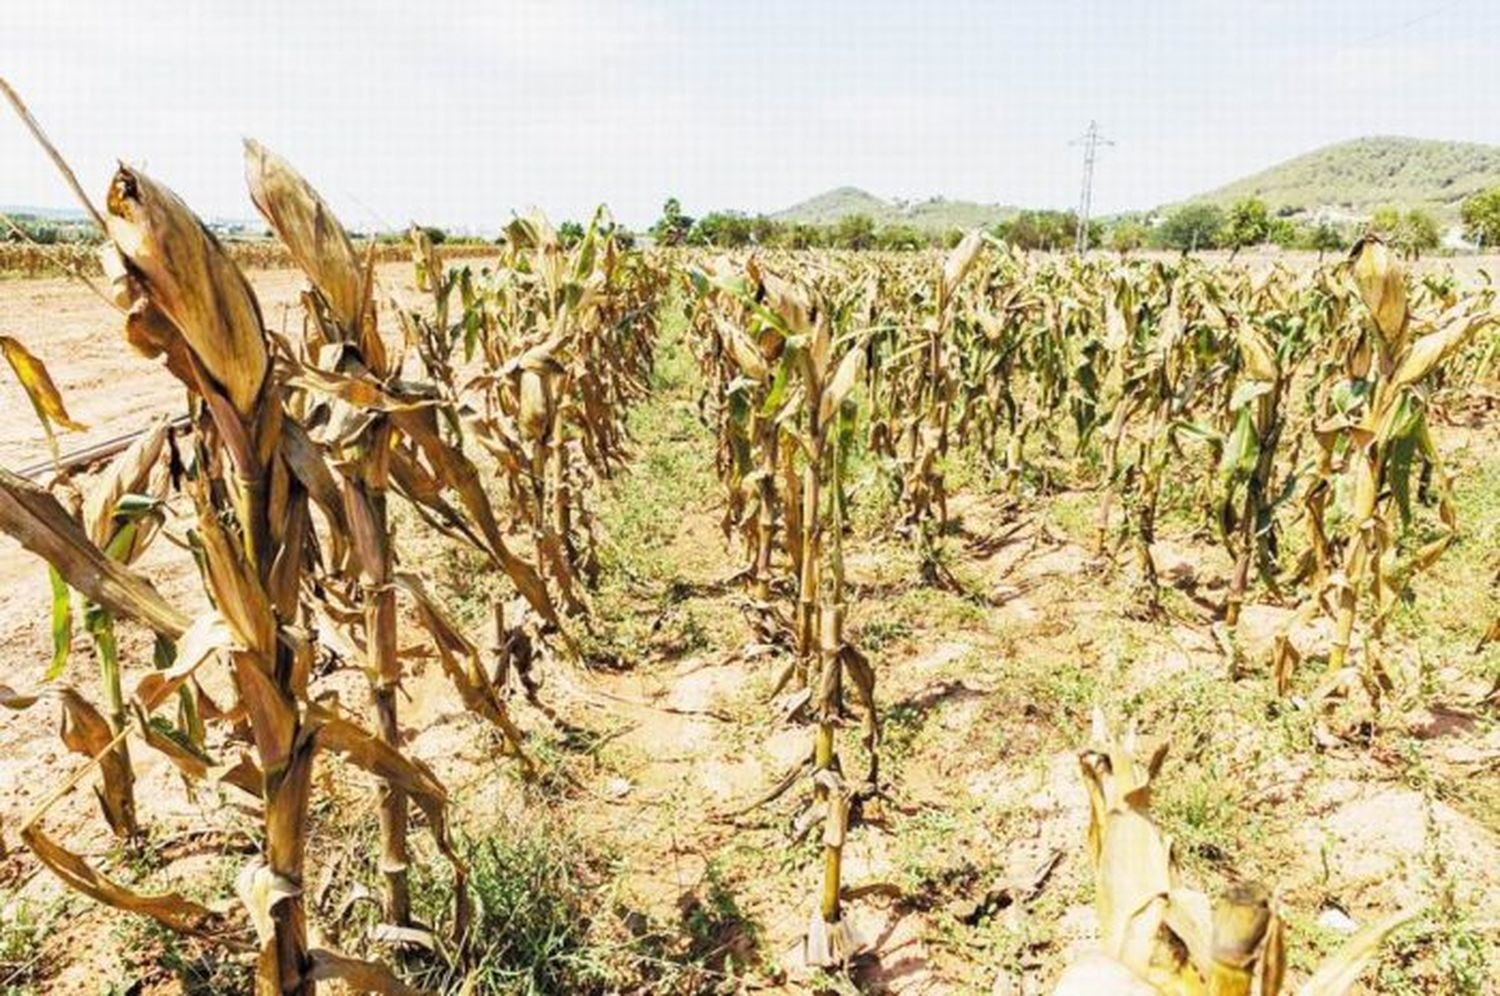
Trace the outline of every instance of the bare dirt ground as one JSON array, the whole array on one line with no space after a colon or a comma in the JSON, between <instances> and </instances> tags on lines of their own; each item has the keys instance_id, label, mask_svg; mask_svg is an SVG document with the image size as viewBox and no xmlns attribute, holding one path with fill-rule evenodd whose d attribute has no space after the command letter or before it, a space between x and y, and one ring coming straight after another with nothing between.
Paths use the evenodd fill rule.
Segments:
<instances>
[{"instance_id":1,"label":"bare dirt ground","mask_svg":"<svg viewBox=\"0 0 1500 996\"><path fill-rule=\"evenodd\" d=\"M1497 608L1491 582L1500 527L1500 432L1492 423L1445 428L1442 442L1456 472L1463 536L1392 621L1383 651L1398 688L1361 742L1329 735L1342 720L1306 706L1322 662L1307 660L1288 699L1275 696L1264 663L1270 635L1291 610L1260 594L1239 629L1245 664L1236 678L1212 628L1231 565L1190 520L1164 521L1156 554L1166 586L1164 620L1129 619L1127 574L1093 549L1097 492L1069 489L1016 502L954 468L956 532L946 541L961 593L919 586L913 550L872 516L849 545L853 638L875 662L884 728L882 779L890 788L852 832L844 865L851 917L870 949L847 980L808 973L798 953L818 874L816 843L787 833L807 795L800 783L771 803L752 805L809 751L809 729L781 721L767 697L784 652L757 644L740 590L723 582L740 561L719 536L711 436L696 420L697 376L680 343L665 350L657 396L632 418L638 464L600 500L609 546L596 635L628 666L600 672L545 661L543 696L575 730L569 734L521 701L515 707L545 777L527 785L429 662L415 668L402 709L411 752L431 763L453 792L455 823L466 836L542 836L571 855L591 937L612 941L654 990L1039 994L1094 933L1091 875L1082 856L1088 809L1075 758L1096 703L1173 742L1154 807L1195 883L1210 890L1237 876L1271 884L1289 921L1292 974L1301 979L1357 925L1414 902L1427 911L1393 943L1357 992L1494 994L1500 965L1500 732L1493 695L1500 652L1474 649ZM233 992L241 974L132 920L67 896L16 842L12 828L76 763L56 739L53 716L38 709L0 718L0 839L13 850L0 864L0 926L37 925L19 959L0 942L0 993ZM73 284L0 281L0 331L21 336L49 365L89 440L108 438L182 403L170 377L125 349L112 311ZM253 816L218 788L189 795L168 766L139 751L139 791L154 830L148 855L124 855L110 843L87 787L76 789L46 817L51 832L138 888L179 888L229 909ZM373 886L372 786L331 769L319 788L341 801L318 813L314 909L334 930L358 897L348 878ZM8 544L0 547L0 684L34 685L51 653L46 574L35 559ZM494 579L411 522L400 521L402 559L440 591L479 640ZM0 382L7 419L0 466L44 460L46 448L20 392ZM187 556L160 543L140 567L189 609L198 587ZM271 325L296 301L297 277L283 272L252 275ZM66 680L92 688L92 656L78 640ZM362 704L359 676L341 672L327 681L349 705ZM128 628L122 646L127 663L148 653L145 635ZM405 267L381 272L396 297L413 294ZM1293 634L1312 653L1322 636L1315 622ZM846 769L860 763L849 726Z\"/></svg>"}]
</instances>

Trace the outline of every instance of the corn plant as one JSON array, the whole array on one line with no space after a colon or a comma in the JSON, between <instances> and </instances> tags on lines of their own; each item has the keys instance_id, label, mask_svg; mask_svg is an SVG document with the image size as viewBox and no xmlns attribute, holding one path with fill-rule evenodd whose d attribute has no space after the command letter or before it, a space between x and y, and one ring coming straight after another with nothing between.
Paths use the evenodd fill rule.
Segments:
<instances>
[{"instance_id":1,"label":"corn plant","mask_svg":"<svg viewBox=\"0 0 1500 996\"><path fill-rule=\"evenodd\" d=\"M306 452L296 452L283 384L253 291L215 238L172 192L137 169L121 166L111 184L104 217L110 245L104 264L126 315L126 339L149 356L159 356L190 391L195 434L184 486L198 514L190 538L213 609L196 621L187 619L126 566L108 557L51 497L7 474L0 504L0 526L49 562L83 596L116 615L134 617L177 644L171 666L149 672L137 683L132 702L142 739L191 776L204 777L216 767L197 752L158 732L150 715L211 660L228 663L237 701L215 715L245 723L255 754L217 771L222 781L259 796L264 815L260 853L241 873L238 887L257 937L257 991L311 994L320 978L344 978L365 989L404 990L386 969L310 943L302 890L314 761L319 750L334 751L398 789L423 809L439 847L453 863L458 880L460 934L464 920L463 873L446 833L446 794L431 772L310 695L313 652L302 594L312 537ZM110 881L48 836L40 823L48 808L88 770L84 767L56 791L25 822L21 837L43 863L71 885L103 903L153 917L174 930L217 934L220 916L178 895L145 896ZM96 726L79 731L94 759L103 759L129 731Z\"/></svg>"},{"instance_id":2,"label":"corn plant","mask_svg":"<svg viewBox=\"0 0 1500 996\"><path fill-rule=\"evenodd\" d=\"M462 322L466 345L472 339L483 370L463 387L478 413L469 423L477 440L494 456L511 499L510 509L531 531L538 558L559 602L569 614L588 617L586 586L596 583L598 534L588 495L620 466L626 447L624 419L629 405L648 391L649 340L654 331L654 303L661 287L656 273L634 265L618 247L612 226L601 212L576 248L564 249L554 229L540 216L518 219L508 227L506 254L489 279L467 284Z\"/></svg>"},{"instance_id":3,"label":"corn plant","mask_svg":"<svg viewBox=\"0 0 1500 996\"><path fill-rule=\"evenodd\" d=\"M1367 315L1360 335L1352 340L1344 361L1344 376L1328 384L1324 396L1326 419L1317 427L1321 469L1332 476L1341 462L1347 514L1342 521L1342 562L1330 576L1335 630L1327 664L1331 676L1340 684L1348 685L1347 657L1364 591L1375 599L1366 645L1364 680L1377 699L1382 682L1377 647L1386 619L1414 574L1428 568L1451 543L1458 530L1451 489L1427 421L1428 380L1482 328L1495 322L1487 294L1455 305L1428 320L1413 313L1404 268L1376 236L1367 236L1356 245L1350 257L1351 273ZM1438 520L1437 535L1403 557L1396 527L1412 520L1413 473L1431 465ZM1330 522L1325 519L1316 525L1325 532Z\"/></svg>"},{"instance_id":4,"label":"corn plant","mask_svg":"<svg viewBox=\"0 0 1500 996\"><path fill-rule=\"evenodd\" d=\"M1094 871L1095 901L1100 926L1100 948L1069 966L1054 991L1059 996L1077 996L1104 992L1128 994L1210 994L1214 996L1275 996L1283 990L1287 963L1285 930L1265 887L1253 882L1234 882L1214 898L1189 886L1178 868L1172 840L1156 825L1150 814L1151 788L1166 755L1166 743L1145 744L1130 730L1122 737L1110 732L1096 712L1091 744L1079 757L1091 807L1086 851ZM1320 965L1298 991L1301 996L1337 996L1349 990L1387 937L1417 912L1408 909L1372 922Z\"/></svg>"},{"instance_id":5,"label":"corn plant","mask_svg":"<svg viewBox=\"0 0 1500 996\"><path fill-rule=\"evenodd\" d=\"M286 162L253 141L245 143L247 176L253 201L309 278L303 367L292 383L306 393L298 407L313 436L338 470L341 518L350 536L347 556L330 557L329 577L317 590L328 603L324 616L354 620L370 683L375 723L382 741L393 749L402 742L396 702L402 675L396 620L397 594L404 593L415 601L421 619L466 704L502 729L510 749L524 759L518 733L492 680L478 663L476 652L414 576L398 572L388 512L388 493L406 481L419 509L432 507L431 489L409 487L419 452L430 460L441 488L454 489L488 538L482 544L548 621L558 621L536 572L508 551L494 528L488 498L458 446L440 437L436 413L448 426L459 424L453 402L441 389L399 378L400 359L390 354L378 333L369 262L361 264L345 231L317 192ZM386 781L380 805L384 914L397 927L411 926L406 796L397 782ZM446 306L442 270L428 276L440 322ZM327 545L337 548L339 536L329 536ZM430 250L423 259L437 266Z\"/></svg>"}]
</instances>

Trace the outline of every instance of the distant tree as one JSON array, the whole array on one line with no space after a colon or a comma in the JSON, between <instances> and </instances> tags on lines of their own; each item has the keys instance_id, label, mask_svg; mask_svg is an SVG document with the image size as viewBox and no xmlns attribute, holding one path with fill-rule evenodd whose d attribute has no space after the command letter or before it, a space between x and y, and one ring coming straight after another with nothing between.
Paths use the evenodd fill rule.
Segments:
<instances>
[{"instance_id":1,"label":"distant tree","mask_svg":"<svg viewBox=\"0 0 1500 996\"><path fill-rule=\"evenodd\" d=\"M687 237L689 244L725 248L736 248L748 245L752 240L752 228L750 220L744 216L733 212L712 212L705 215L694 223Z\"/></svg>"},{"instance_id":2,"label":"distant tree","mask_svg":"<svg viewBox=\"0 0 1500 996\"><path fill-rule=\"evenodd\" d=\"M569 220L561 223L558 227L557 232L560 243L565 248L572 248L578 245L583 239L586 233L584 226L576 221Z\"/></svg>"},{"instance_id":3,"label":"distant tree","mask_svg":"<svg viewBox=\"0 0 1500 996\"><path fill-rule=\"evenodd\" d=\"M774 244L784 248L804 250L821 247L828 244L828 233L826 229L804 222L798 222L785 226L778 234Z\"/></svg>"},{"instance_id":4,"label":"distant tree","mask_svg":"<svg viewBox=\"0 0 1500 996\"><path fill-rule=\"evenodd\" d=\"M61 235L58 227L39 221L25 226L32 241L41 244L48 245L55 244L61 240Z\"/></svg>"},{"instance_id":5,"label":"distant tree","mask_svg":"<svg viewBox=\"0 0 1500 996\"><path fill-rule=\"evenodd\" d=\"M952 227L943 233L940 238L936 240L936 244L943 248L951 250L959 245L967 234L965 230L957 227Z\"/></svg>"},{"instance_id":6,"label":"distant tree","mask_svg":"<svg viewBox=\"0 0 1500 996\"><path fill-rule=\"evenodd\" d=\"M1075 212L1043 211L1022 211L1012 218L996 225L991 231L996 238L1025 250L1059 250L1072 248L1077 238L1077 217ZM1096 228L1097 223L1091 223L1090 228L1090 242L1096 244L1103 228Z\"/></svg>"},{"instance_id":7,"label":"distant tree","mask_svg":"<svg viewBox=\"0 0 1500 996\"><path fill-rule=\"evenodd\" d=\"M1290 249L1295 248L1303 237L1303 233L1298 225L1287 217L1278 216L1271 219L1266 240L1282 249Z\"/></svg>"},{"instance_id":8,"label":"distant tree","mask_svg":"<svg viewBox=\"0 0 1500 996\"><path fill-rule=\"evenodd\" d=\"M866 214L852 214L842 217L834 227L832 234L833 244L841 248L854 249L868 249L874 245L876 232L874 220Z\"/></svg>"},{"instance_id":9,"label":"distant tree","mask_svg":"<svg viewBox=\"0 0 1500 996\"><path fill-rule=\"evenodd\" d=\"M1483 247L1500 246L1500 186L1475 194L1466 199L1461 208L1461 216L1465 237Z\"/></svg>"},{"instance_id":10,"label":"distant tree","mask_svg":"<svg viewBox=\"0 0 1500 996\"><path fill-rule=\"evenodd\" d=\"M911 225L901 224L897 225L888 225L879 230L876 237L876 243L879 248L887 250L911 250L924 247L930 243L928 237Z\"/></svg>"},{"instance_id":11,"label":"distant tree","mask_svg":"<svg viewBox=\"0 0 1500 996\"><path fill-rule=\"evenodd\" d=\"M780 222L774 220L762 214L754 216L750 221L751 239L755 244L769 246L777 243L785 226Z\"/></svg>"},{"instance_id":12,"label":"distant tree","mask_svg":"<svg viewBox=\"0 0 1500 996\"><path fill-rule=\"evenodd\" d=\"M1305 230L1304 234L1303 248L1319 252L1320 258L1324 253L1342 251L1348 246L1349 242L1339 229L1325 220Z\"/></svg>"},{"instance_id":13,"label":"distant tree","mask_svg":"<svg viewBox=\"0 0 1500 996\"><path fill-rule=\"evenodd\" d=\"M1369 223L1369 228L1387 240L1394 238L1401 224L1401 213L1395 205L1383 205L1375 209L1371 216Z\"/></svg>"},{"instance_id":14,"label":"distant tree","mask_svg":"<svg viewBox=\"0 0 1500 996\"><path fill-rule=\"evenodd\" d=\"M1130 218L1119 219L1111 228L1107 240L1109 248L1122 254L1142 248L1146 244L1149 234L1147 226L1138 219Z\"/></svg>"},{"instance_id":15,"label":"distant tree","mask_svg":"<svg viewBox=\"0 0 1500 996\"><path fill-rule=\"evenodd\" d=\"M1152 244L1159 248L1183 251L1190 251L1219 248L1225 219L1223 210L1215 205L1207 203L1185 205L1172 212L1152 231Z\"/></svg>"},{"instance_id":16,"label":"distant tree","mask_svg":"<svg viewBox=\"0 0 1500 996\"><path fill-rule=\"evenodd\" d=\"M664 203L662 216L650 229L653 239L660 245L678 246L685 243L694 225L694 219L683 214L680 203L676 197L670 197Z\"/></svg>"},{"instance_id":17,"label":"distant tree","mask_svg":"<svg viewBox=\"0 0 1500 996\"><path fill-rule=\"evenodd\" d=\"M1022 212L1016 217L996 223L990 230L990 234L997 239L1019 248L1029 248L1035 240L1034 233L1035 227L1030 218L1028 212Z\"/></svg>"},{"instance_id":18,"label":"distant tree","mask_svg":"<svg viewBox=\"0 0 1500 996\"><path fill-rule=\"evenodd\" d=\"M1425 252L1437 249L1441 244L1441 231L1436 220L1429 214L1419 209L1411 209L1402 217L1393 234L1393 243L1410 256L1414 258Z\"/></svg>"},{"instance_id":19,"label":"distant tree","mask_svg":"<svg viewBox=\"0 0 1500 996\"><path fill-rule=\"evenodd\" d=\"M433 226L423 226L422 229L428 240L434 245L439 245L448 241L448 235L444 229Z\"/></svg>"},{"instance_id":20,"label":"distant tree","mask_svg":"<svg viewBox=\"0 0 1500 996\"><path fill-rule=\"evenodd\" d=\"M1222 244L1234 251L1265 243L1270 235L1271 220L1269 212L1265 202L1257 198L1247 198L1232 204L1224 223L1222 237Z\"/></svg>"}]
</instances>

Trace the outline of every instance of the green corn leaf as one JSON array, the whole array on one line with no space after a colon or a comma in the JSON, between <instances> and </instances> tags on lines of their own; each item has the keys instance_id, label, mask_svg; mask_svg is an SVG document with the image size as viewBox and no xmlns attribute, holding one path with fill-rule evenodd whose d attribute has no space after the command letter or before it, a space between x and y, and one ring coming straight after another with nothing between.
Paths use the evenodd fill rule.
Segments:
<instances>
[{"instance_id":1,"label":"green corn leaf","mask_svg":"<svg viewBox=\"0 0 1500 996\"><path fill-rule=\"evenodd\" d=\"M47 681L54 681L62 674L69 656L72 634L72 620L70 590L58 570L49 566L49 575L52 597L52 611L51 626L53 645L53 656L45 677Z\"/></svg>"}]
</instances>

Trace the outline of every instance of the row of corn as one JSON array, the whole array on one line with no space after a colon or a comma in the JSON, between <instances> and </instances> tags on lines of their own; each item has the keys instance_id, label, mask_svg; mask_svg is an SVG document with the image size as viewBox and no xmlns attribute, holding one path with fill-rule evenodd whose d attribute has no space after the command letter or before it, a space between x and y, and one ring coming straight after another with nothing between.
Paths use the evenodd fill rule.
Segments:
<instances>
[{"instance_id":1,"label":"row of corn","mask_svg":"<svg viewBox=\"0 0 1500 996\"><path fill-rule=\"evenodd\" d=\"M259 807L261 831L256 854L237 878L252 931L258 993L311 993L322 979L340 979L355 989L403 993L408 987L391 969L326 945L308 907L307 873L316 761L330 754L372 774L378 785L382 936L464 960L472 948L465 868L448 829L448 791L428 766L406 754L399 705L411 639L402 637L400 605L407 603L467 707L496 726L507 748L531 768L506 702L512 669L529 666L531 635L572 651L598 564L591 521L593 491L626 459L625 408L645 393L661 275L621 248L603 215L578 246L566 250L543 219L518 220L493 271L447 271L420 229L412 237L432 306L378 308L375 252L358 250L324 200L287 162L254 142L245 143L246 178L254 205L308 281L299 336L271 330L235 258L172 191L136 168L118 169L99 217L107 234L103 266L129 342L147 357L158 357L186 389L191 423L184 433L159 420L86 486L59 471L46 488L0 470L0 527L51 565L55 659L39 691L2 690L11 709L60 702L65 745L88 759L19 826L22 841L64 882L102 903L234 945L239 934L223 914L176 893L143 894L110 879L46 832L47 810L98 766L100 805L113 832L132 843L147 830L134 794L131 741L164 755L192 786L208 780L247 794ZM469 545L511 581L522 602L494 604L494 654L488 658L401 561L391 514L397 500L436 529ZM410 874L413 810L452 869L454 903L446 939L413 917ZM167 535L189 550L199 568L208 609L194 618L162 596L135 564L154 539ZM75 426L46 370L21 342L7 337L4 351L48 431ZM99 701L63 682L75 616L82 619L102 670ZM322 684L330 660L362 670L369 690L365 708L343 703ZM120 618L144 624L155 637L154 660L127 668L114 635ZM493 466L510 501L498 503L483 465ZM177 496L193 508L184 525L172 511ZM382 331L379 318L394 311L400 328Z\"/></svg>"},{"instance_id":2,"label":"row of corn","mask_svg":"<svg viewBox=\"0 0 1500 996\"><path fill-rule=\"evenodd\" d=\"M1131 612L1150 618L1160 612L1154 526L1168 500L1183 506L1230 555L1219 629L1238 667L1235 626L1258 578L1266 598L1298 605L1290 621L1324 613L1332 622L1325 697L1362 683L1376 704L1389 680L1380 665L1379 641L1391 609L1452 542L1459 524L1432 422L1497 375L1494 294L1488 287L1461 294L1451 278L1412 279L1375 236L1358 243L1348 261L1308 272L1213 269L1192 261L1139 262L1026 255L987 245L976 233L946 255L799 254L697 255L688 259L696 349L706 384L701 414L715 432L725 540L744 551L740 578L761 635L791 651L775 686L786 716L807 721L812 737L803 765L809 806L795 827L823 826L824 874L805 949L812 964L840 964L856 944L840 907L841 847L864 802L879 793L875 669L850 639L842 543L849 524L852 468L884 485L895 504L894 529L914 544L922 583L961 588L943 553L951 526L946 471L963 459L1015 503L1060 486L1099 490L1098 551L1108 564L1128 551L1136 596ZM846 688L858 710L867 767L856 779L845 773L835 735L847 717ZM1271 671L1286 692L1297 657L1288 625L1275 638ZM1181 960L1173 972L1203 977L1166 991L1199 992L1213 973L1206 939L1196 965ZM1137 834L1113 863L1164 852L1164 846ZM1297 557L1284 553L1284 533L1299 524L1305 535ZM1363 621L1363 661L1349 663L1353 634ZM1279 987L1279 961L1257 985L1268 994ZM1096 793L1105 779L1086 765Z\"/></svg>"}]
</instances>

